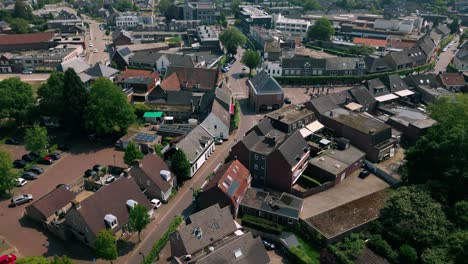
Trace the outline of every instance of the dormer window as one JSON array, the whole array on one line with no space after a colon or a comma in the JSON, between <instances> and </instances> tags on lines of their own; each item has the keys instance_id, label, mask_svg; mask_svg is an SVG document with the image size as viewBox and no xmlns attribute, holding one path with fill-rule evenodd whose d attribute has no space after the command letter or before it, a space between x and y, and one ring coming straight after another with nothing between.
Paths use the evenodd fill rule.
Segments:
<instances>
[{"instance_id":1,"label":"dormer window","mask_svg":"<svg viewBox=\"0 0 468 264\"><path fill-rule=\"evenodd\" d=\"M117 217L111 214L107 214L106 216L105 214L104 220L107 228L114 229L118 224Z\"/></svg>"}]
</instances>

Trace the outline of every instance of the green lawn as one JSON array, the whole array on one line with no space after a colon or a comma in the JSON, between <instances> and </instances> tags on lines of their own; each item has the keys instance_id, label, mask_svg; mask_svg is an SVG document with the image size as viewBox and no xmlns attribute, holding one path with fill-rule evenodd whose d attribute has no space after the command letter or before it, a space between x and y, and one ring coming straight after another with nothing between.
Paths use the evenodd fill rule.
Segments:
<instances>
[{"instance_id":1,"label":"green lawn","mask_svg":"<svg viewBox=\"0 0 468 264\"><path fill-rule=\"evenodd\" d=\"M317 248L312 244L304 240L300 237L296 235L297 238L300 244L300 248L312 259L317 260L317 264L320 256L320 254Z\"/></svg>"}]
</instances>

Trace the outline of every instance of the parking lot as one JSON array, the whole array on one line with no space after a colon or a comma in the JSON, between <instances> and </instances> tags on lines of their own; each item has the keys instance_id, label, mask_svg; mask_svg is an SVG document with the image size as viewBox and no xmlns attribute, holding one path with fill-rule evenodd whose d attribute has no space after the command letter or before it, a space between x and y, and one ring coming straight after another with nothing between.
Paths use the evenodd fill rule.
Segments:
<instances>
[{"instance_id":1,"label":"parking lot","mask_svg":"<svg viewBox=\"0 0 468 264\"><path fill-rule=\"evenodd\" d=\"M36 200L49 192L59 184L71 184L78 179L82 178L84 171L97 164L105 166L109 165L124 166L123 159L123 152L114 150L114 147L107 147L97 144L80 142L79 144L75 144L71 143L71 151L63 153L61 158L52 165L39 165L46 170L37 180L29 181L24 187L16 188L12 191L13 195L24 194L32 194ZM43 231L38 226L23 218L24 211L27 204L13 208L9 208L9 199L0 201L0 233L19 250L19 255L42 255L49 256L65 254L77 260L84 260L91 261L93 256L89 250L82 246L76 246L77 242L71 241L64 243L49 233ZM22 155L27 153L23 146L3 145L0 147L10 152L13 158L21 158Z\"/></svg>"}]
</instances>

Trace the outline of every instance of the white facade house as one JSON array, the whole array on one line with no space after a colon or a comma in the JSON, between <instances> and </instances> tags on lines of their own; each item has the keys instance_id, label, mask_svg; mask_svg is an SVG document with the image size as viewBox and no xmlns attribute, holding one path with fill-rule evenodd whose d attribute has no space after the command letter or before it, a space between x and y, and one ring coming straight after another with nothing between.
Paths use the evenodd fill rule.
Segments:
<instances>
[{"instance_id":1,"label":"white facade house","mask_svg":"<svg viewBox=\"0 0 468 264\"><path fill-rule=\"evenodd\" d=\"M288 34L292 36L299 36L304 38L308 35L307 34L309 27L314 24L310 21L305 20L301 19L295 19L287 18L280 14L276 15L274 15L274 21L275 29L280 31L285 34Z\"/></svg>"},{"instance_id":2,"label":"white facade house","mask_svg":"<svg viewBox=\"0 0 468 264\"><path fill-rule=\"evenodd\" d=\"M404 33L408 33L412 31L415 26L415 20L410 18L405 18L407 19L399 20L395 20L377 19L374 24L374 28L377 29L389 30L394 31L398 31Z\"/></svg>"},{"instance_id":3,"label":"white facade house","mask_svg":"<svg viewBox=\"0 0 468 264\"><path fill-rule=\"evenodd\" d=\"M122 13L120 16L116 17L116 26L118 27L127 28L131 28L136 27L139 25L153 25L154 20L152 16L138 16L137 14L131 13Z\"/></svg>"},{"instance_id":4,"label":"white facade house","mask_svg":"<svg viewBox=\"0 0 468 264\"><path fill-rule=\"evenodd\" d=\"M280 76L282 76L282 71L281 62L267 61L266 60L263 66L263 67L266 73L267 73L271 76L275 77Z\"/></svg>"}]
</instances>

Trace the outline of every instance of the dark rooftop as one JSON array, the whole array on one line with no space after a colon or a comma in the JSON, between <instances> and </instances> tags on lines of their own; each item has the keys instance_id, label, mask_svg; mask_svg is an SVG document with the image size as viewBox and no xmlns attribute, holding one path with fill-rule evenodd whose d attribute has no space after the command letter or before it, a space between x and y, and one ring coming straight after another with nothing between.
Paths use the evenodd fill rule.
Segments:
<instances>
[{"instance_id":1,"label":"dark rooftop","mask_svg":"<svg viewBox=\"0 0 468 264\"><path fill-rule=\"evenodd\" d=\"M333 119L355 129L368 134L371 133L377 133L389 128L391 128L386 124L376 120L361 113L354 113L344 109L340 108L336 108L332 110L324 113L323 115Z\"/></svg>"},{"instance_id":2,"label":"dark rooftop","mask_svg":"<svg viewBox=\"0 0 468 264\"><path fill-rule=\"evenodd\" d=\"M260 190L256 190L252 188L248 188L241 202L241 206L243 206L252 208L281 215L292 218L298 219L303 205L303 199L297 197L293 195L286 193L282 193L280 197L273 197L270 193Z\"/></svg>"},{"instance_id":3,"label":"dark rooftop","mask_svg":"<svg viewBox=\"0 0 468 264\"><path fill-rule=\"evenodd\" d=\"M286 106L282 108L267 114L266 116L271 119L278 120L279 120L284 123L289 123L287 124L293 123L305 117L313 114L314 113L310 110L305 108L297 105L292 104Z\"/></svg>"}]
</instances>

